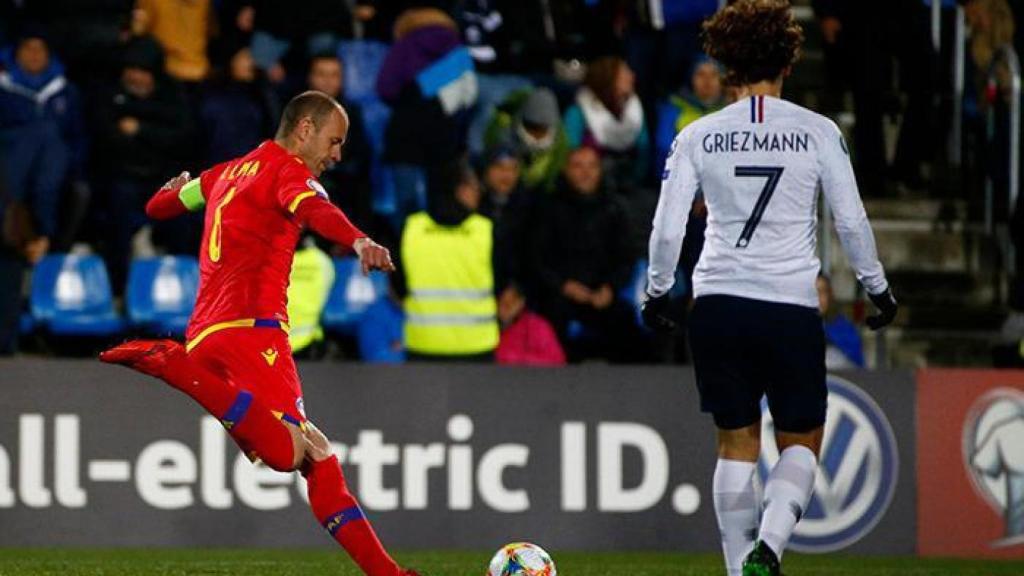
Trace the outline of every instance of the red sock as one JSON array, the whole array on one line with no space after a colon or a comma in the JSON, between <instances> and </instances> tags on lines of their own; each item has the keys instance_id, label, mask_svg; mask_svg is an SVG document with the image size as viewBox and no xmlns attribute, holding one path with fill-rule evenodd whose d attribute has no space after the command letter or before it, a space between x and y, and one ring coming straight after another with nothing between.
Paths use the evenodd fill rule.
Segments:
<instances>
[{"instance_id":1,"label":"red sock","mask_svg":"<svg viewBox=\"0 0 1024 576\"><path fill-rule=\"evenodd\" d=\"M398 576L402 571L384 548L347 487L341 468L336 457L307 464L303 471L308 483L310 505L319 522L348 553L367 576Z\"/></svg>"},{"instance_id":2,"label":"red sock","mask_svg":"<svg viewBox=\"0 0 1024 576\"><path fill-rule=\"evenodd\" d=\"M197 402L209 413L220 420L234 440L247 455L255 455L273 470L290 471L294 469L294 449L292 437L285 425L274 413L249 392L240 389L191 361L186 354L169 357L164 374L165 381Z\"/></svg>"}]
</instances>

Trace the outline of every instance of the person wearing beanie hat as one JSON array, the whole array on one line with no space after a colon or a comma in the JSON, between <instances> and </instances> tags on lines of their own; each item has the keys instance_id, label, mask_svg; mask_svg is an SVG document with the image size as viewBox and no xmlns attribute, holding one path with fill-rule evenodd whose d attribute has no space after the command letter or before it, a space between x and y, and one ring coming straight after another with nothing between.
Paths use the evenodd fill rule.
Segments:
<instances>
[{"instance_id":1,"label":"person wearing beanie hat","mask_svg":"<svg viewBox=\"0 0 1024 576\"><path fill-rule=\"evenodd\" d=\"M658 109L656 135L656 156L654 170L660 173L672 142L680 131L695 120L721 109L725 104L725 95L723 83L724 72L717 61L702 53L695 58L687 79L677 92L671 95L661 103Z\"/></svg>"},{"instance_id":2,"label":"person wearing beanie hat","mask_svg":"<svg viewBox=\"0 0 1024 576\"><path fill-rule=\"evenodd\" d=\"M552 91L546 88L538 88L528 91L523 91L513 94L498 109L491 121L485 136L485 142L489 148L501 143L512 146L522 160L523 182L526 188L552 191L564 165L569 151L568 139L562 123L556 97Z\"/></svg>"}]
</instances>

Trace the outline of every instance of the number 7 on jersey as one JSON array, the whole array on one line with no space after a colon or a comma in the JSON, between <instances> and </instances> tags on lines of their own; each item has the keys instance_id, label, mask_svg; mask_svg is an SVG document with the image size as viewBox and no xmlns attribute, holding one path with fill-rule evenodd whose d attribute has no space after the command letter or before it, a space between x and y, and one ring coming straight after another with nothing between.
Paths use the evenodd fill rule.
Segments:
<instances>
[{"instance_id":1,"label":"number 7 on jersey","mask_svg":"<svg viewBox=\"0 0 1024 576\"><path fill-rule=\"evenodd\" d=\"M735 171L735 177L757 177L766 178L764 186L755 204L752 212L746 223L736 244L736 248L747 248L755 230L759 224L770 200L779 182L784 171L784 167L748 166L736 166Z\"/></svg>"}]
</instances>

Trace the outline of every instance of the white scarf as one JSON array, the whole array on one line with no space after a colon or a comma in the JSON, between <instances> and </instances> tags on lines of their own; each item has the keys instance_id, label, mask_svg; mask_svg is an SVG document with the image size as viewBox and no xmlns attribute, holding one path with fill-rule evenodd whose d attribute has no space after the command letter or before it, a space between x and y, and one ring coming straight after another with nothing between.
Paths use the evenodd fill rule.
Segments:
<instances>
[{"instance_id":1,"label":"white scarf","mask_svg":"<svg viewBox=\"0 0 1024 576\"><path fill-rule=\"evenodd\" d=\"M643 128L644 119L642 105L637 95L633 94L627 101L621 118L616 118L589 89L584 87L579 90L576 100L584 116L587 127L601 146L612 151L621 152L633 148L639 135Z\"/></svg>"}]
</instances>

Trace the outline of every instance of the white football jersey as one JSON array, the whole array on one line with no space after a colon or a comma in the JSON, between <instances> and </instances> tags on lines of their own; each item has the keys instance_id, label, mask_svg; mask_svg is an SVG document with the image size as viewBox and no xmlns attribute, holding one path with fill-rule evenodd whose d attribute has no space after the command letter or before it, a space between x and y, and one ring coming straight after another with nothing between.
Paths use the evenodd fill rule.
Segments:
<instances>
[{"instance_id":1,"label":"white football jersey","mask_svg":"<svg viewBox=\"0 0 1024 576\"><path fill-rule=\"evenodd\" d=\"M815 280L821 266L817 254L817 199L819 184L832 210L838 235L859 281L871 293L880 293L888 287L882 265L878 260L874 238L859 193L845 143L837 126L825 117L784 100L767 96L750 96L688 125L675 139L664 170L661 192L649 246L648 293L656 297L671 289L691 206L696 194L702 192L708 211L705 244L693 277L694 296L721 294L818 308Z\"/></svg>"}]
</instances>

